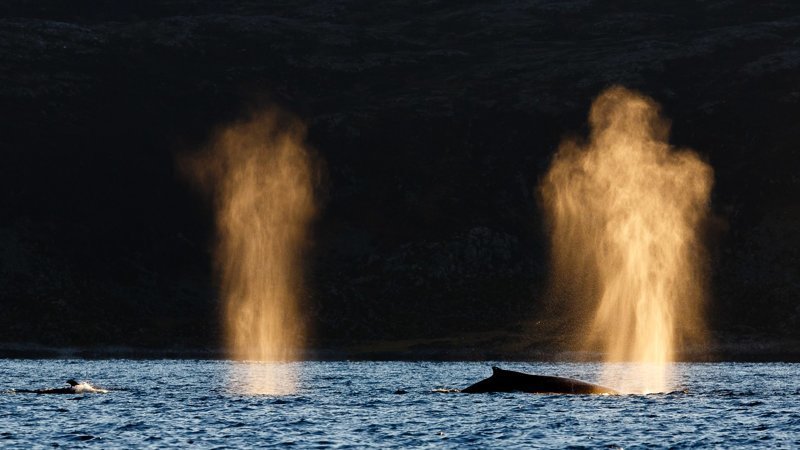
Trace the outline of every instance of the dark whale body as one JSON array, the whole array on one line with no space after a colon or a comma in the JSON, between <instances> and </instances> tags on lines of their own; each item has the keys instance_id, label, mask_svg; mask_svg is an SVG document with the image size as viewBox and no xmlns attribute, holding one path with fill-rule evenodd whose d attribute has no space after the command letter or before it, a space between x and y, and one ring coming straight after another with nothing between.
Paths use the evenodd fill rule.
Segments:
<instances>
[{"instance_id":1,"label":"dark whale body","mask_svg":"<svg viewBox=\"0 0 800 450\"><path fill-rule=\"evenodd\" d=\"M466 393L511 392L541 393L552 394L619 394L615 390L601 386L577 380L560 377L533 375L492 367L493 375L460 391Z\"/></svg>"},{"instance_id":2,"label":"dark whale body","mask_svg":"<svg viewBox=\"0 0 800 450\"><path fill-rule=\"evenodd\" d=\"M40 389L23 389L15 390L12 392L21 393L50 394L62 394L67 395L72 394L95 393L104 393L108 392L108 390L96 388L86 383L80 383L72 379L66 381L66 383L70 386L62 388Z\"/></svg>"}]
</instances>

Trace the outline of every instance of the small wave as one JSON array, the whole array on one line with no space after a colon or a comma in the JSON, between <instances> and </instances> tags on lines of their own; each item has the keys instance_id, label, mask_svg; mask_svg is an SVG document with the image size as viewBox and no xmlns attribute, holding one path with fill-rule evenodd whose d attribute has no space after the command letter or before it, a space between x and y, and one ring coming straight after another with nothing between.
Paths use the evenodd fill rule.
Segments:
<instances>
[{"instance_id":1,"label":"small wave","mask_svg":"<svg viewBox=\"0 0 800 450\"><path fill-rule=\"evenodd\" d=\"M756 400L754 401L744 401L739 403L739 406L750 407L758 406L766 404L762 401Z\"/></svg>"},{"instance_id":2,"label":"small wave","mask_svg":"<svg viewBox=\"0 0 800 450\"><path fill-rule=\"evenodd\" d=\"M142 430L147 429L148 425L142 421L127 423L118 427L116 431Z\"/></svg>"},{"instance_id":3,"label":"small wave","mask_svg":"<svg viewBox=\"0 0 800 450\"><path fill-rule=\"evenodd\" d=\"M672 396L687 395L690 393L688 389L679 389L681 390L676 390L665 393L665 395Z\"/></svg>"},{"instance_id":4,"label":"small wave","mask_svg":"<svg viewBox=\"0 0 800 450\"><path fill-rule=\"evenodd\" d=\"M752 391L736 391L728 389L715 389L717 390L712 390L707 393L712 396L729 397L751 397L757 395Z\"/></svg>"},{"instance_id":5,"label":"small wave","mask_svg":"<svg viewBox=\"0 0 800 450\"><path fill-rule=\"evenodd\" d=\"M430 391L433 393L460 393L461 391L460 389L442 388L437 388Z\"/></svg>"},{"instance_id":6,"label":"small wave","mask_svg":"<svg viewBox=\"0 0 800 450\"><path fill-rule=\"evenodd\" d=\"M103 389L110 392L112 391L117 392L115 391L124 392L131 392L136 390L128 387L117 387L111 386L113 387L105 387L101 388ZM152 389L155 390L157 389Z\"/></svg>"}]
</instances>

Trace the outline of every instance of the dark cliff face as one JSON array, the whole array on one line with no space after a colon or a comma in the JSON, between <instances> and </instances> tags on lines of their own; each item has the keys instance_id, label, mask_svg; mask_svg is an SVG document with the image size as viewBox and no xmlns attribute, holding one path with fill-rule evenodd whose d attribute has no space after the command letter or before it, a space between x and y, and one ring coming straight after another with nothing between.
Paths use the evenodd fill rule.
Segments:
<instances>
[{"instance_id":1,"label":"dark cliff face","mask_svg":"<svg viewBox=\"0 0 800 450\"><path fill-rule=\"evenodd\" d=\"M780 338L799 336L800 182L800 7L789 1L760 6L745 1L689 2L468 2L427 2L410 8L402 2L216 2L36 1L11 0L0 7L0 147L3 151L0 166L0 341L80 345L96 343L165 347L217 344L216 301L209 256L213 241L211 213L175 168L175 155L199 148L215 126L275 103L309 123L309 140L326 165L322 211L315 228L305 309L320 341L444 336L525 325L526 321L546 318L540 306L547 278L546 243L536 196L536 186L562 136L582 132L592 97L612 83L638 89L660 101L673 123L672 143L697 149L716 169L713 207L719 218L712 229L713 300L710 308L716 330Z\"/></svg>"}]
</instances>

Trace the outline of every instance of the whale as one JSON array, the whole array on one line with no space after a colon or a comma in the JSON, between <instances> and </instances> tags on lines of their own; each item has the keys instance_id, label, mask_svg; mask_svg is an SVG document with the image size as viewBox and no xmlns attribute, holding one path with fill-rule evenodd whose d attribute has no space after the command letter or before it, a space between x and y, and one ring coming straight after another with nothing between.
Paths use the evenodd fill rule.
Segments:
<instances>
[{"instance_id":1,"label":"whale","mask_svg":"<svg viewBox=\"0 0 800 450\"><path fill-rule=\"evenodd\" d=\"M65 395L74 394L99 393L108 393L108 390L96 387L86 382L79 382L73 379L66 380L67 387L59 388L31 389L18 389L13 391L17 393L51 394L61 394Z\"/></svg>"},{"instance_id":2,"label":"whale","mask_svg":"<svg viewBox=\"0 0 800 450\"><path fill-rule=\"evenodd\" d=\"M473 384L461 390L462 393L518 392L542 394L610 394L614 395L619 394L616 390L602 386L574 379L552 376L535 375L492 367L492 373L490 377Z\"/></svg>"}]
</instances>

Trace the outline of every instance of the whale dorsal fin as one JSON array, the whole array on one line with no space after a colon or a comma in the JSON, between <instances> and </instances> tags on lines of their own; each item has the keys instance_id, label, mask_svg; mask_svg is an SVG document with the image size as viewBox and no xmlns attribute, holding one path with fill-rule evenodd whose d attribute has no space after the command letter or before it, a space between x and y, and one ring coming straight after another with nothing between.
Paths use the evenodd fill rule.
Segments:
<instances>
[{"instance_id":1,"label":"whale dorsal fin","mask_svg":"<svg viewBox=\"0 0 800 450\"><path fill-rule=\"evenodd\" d=\"M78 382L73 379L70 379L65 382L71 386L75 386L79 384Z\"/></svg>"},{"instance_id":2,"label":"whale dorsal fin","mask_svg":"<svg viewBox=\"0 0 800 450\"><path fill-rule=\"evenodd\" d=\"M500 368L495 366L492 366L492 375L497 375L501 372L504 370Z\"/></svg>"}]
</instances>

